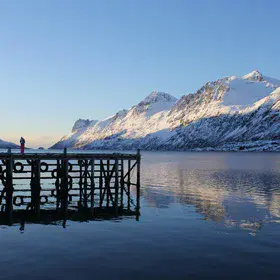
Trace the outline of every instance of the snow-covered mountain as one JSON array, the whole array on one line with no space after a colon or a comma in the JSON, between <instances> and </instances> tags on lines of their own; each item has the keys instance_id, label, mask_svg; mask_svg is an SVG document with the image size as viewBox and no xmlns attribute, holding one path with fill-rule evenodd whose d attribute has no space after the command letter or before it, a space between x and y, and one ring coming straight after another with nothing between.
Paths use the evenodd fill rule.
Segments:
<instances>
[{"instance_id":1,"label":"snow-covered mountain","mask_svg":"<svg viewBox=\"0 0 280 280\"><path fill-rule=\"evenodd\" d=\"M78 120L75 124L71 133L65 136L51 148L61 148L66 147L88 149L142 149L181 150L196 149L233 150L237 149L262 150L280 150L280 81L264 76L256 70L246 75L241 77L232 76L220 79L214 82L208 82L195 93L182 96L179 100L166 93L154 91L140 103L128 110L123 110L104 120L100 121Z\"/></svg>"},{"instance_id":2,"label":"snow-covered mountain","mask_svg":"<svg viewBox=\"0 0 280 280\"><path fill-rule=\"evenodd\" d=\"M55 148L66 147L74 147L77 141L77 139L79 139L87 129L89 127L92 125L93 126L98 122L97 120L93 120L91 121L87 119L86 120L82 119L78 119L74 124L74 125L71 132L62 138L55 146L57 145L60 146Z\"/></svg>"}]
</instances>

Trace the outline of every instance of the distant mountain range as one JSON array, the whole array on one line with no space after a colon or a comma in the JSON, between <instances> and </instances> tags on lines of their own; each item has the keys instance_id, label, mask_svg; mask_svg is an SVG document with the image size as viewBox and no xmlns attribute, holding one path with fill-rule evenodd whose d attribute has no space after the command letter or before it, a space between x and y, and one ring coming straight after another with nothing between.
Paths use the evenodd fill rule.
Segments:
<instances>
[{"instance_id":1,"label":"distant mountain range","mask_svg":"<svg viewBox=\"0 0 280 280\"><path fill-rule=\"evenodd\" d=\"M15 149L19 148L19 145L17 145L13 143L4 141L0 139L0 148L3 149L9 149L7 148Z\"/></svg>"},{"instance_id":2,"label":"distant mountain range","mask_svg":"<svg viewBox=\"0 0 280 280\"><path fill-rule=\"evenodd\" d=\"M127 110L123 110L101 121L80 119L76 121L71 132L51 147L54 148L101 149L110 149L127 150L140 148L146 150L250 150L254 151L259 150L280 151L280 81L275 79L264 76L256 70L242 77L232 76L223 78L213 82L208 82L195 93L185 95L178 99L166 93L154 91L140 103Z\"/></svg>"}]
</instances>

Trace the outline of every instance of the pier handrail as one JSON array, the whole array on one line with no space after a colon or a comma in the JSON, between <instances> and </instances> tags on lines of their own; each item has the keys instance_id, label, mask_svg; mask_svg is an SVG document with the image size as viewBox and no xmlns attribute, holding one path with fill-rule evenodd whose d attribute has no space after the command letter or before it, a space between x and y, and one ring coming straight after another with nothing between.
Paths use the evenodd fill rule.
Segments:
<instances>
[{"instance_id":1,"label":"pier handrail","mask_svg":"<svg viewBox=\"0 0 280 280\"><path fill-rule=\"evenodd\" d=\"M32 159L32 158L36 159L40 158L41 159L62 159L66 157L69 159L87 159L91 158L100 159L136 159L140 158L138 153L134 154L118 153L76 153L68 152L67 154L63 153L27 153L23 154L17 153L0 153L0 160L8 158L12 155L14 160L15 159L20 160L28 159Z\"/></svg>"}]
</instances>

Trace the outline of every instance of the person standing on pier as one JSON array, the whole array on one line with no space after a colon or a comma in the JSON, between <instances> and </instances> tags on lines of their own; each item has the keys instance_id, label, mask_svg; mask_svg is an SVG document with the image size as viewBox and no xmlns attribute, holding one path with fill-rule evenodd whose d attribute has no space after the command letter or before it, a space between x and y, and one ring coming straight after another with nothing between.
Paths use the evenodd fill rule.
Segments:
<instances>
[{"instance_id":1,"label":"person standing on pier","mask_svg":"<svg viewBox=\"0 0 280 280\"><path fill-rule=\"evenodd\" d=\"M25 144L25 140L22 136L20 139L20 149L22 155L24 152Z\"/></svg>"}]
</instances>

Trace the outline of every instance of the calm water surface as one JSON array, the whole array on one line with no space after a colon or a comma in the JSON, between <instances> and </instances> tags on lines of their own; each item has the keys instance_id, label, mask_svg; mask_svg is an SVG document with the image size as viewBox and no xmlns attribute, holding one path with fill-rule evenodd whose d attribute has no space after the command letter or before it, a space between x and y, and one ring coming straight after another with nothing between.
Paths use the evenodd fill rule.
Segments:
<instances>
[{"instance_id":1,"label":"calm water surface","mask_svg":"<svg viewBox=\"0 0 280 280\"><path fill-rule=\"evenodd\" d=\"M27 225L22 233L18 225L0 228L0 279L182 279L260 279L280 279L280 154L274 153L213 153L145 152L142 159L141 214L139 222L133 219L124 219L117 221L94 221L86 223L67 222L67 228L57 225Z\"/></svg>"}]
</instances>

